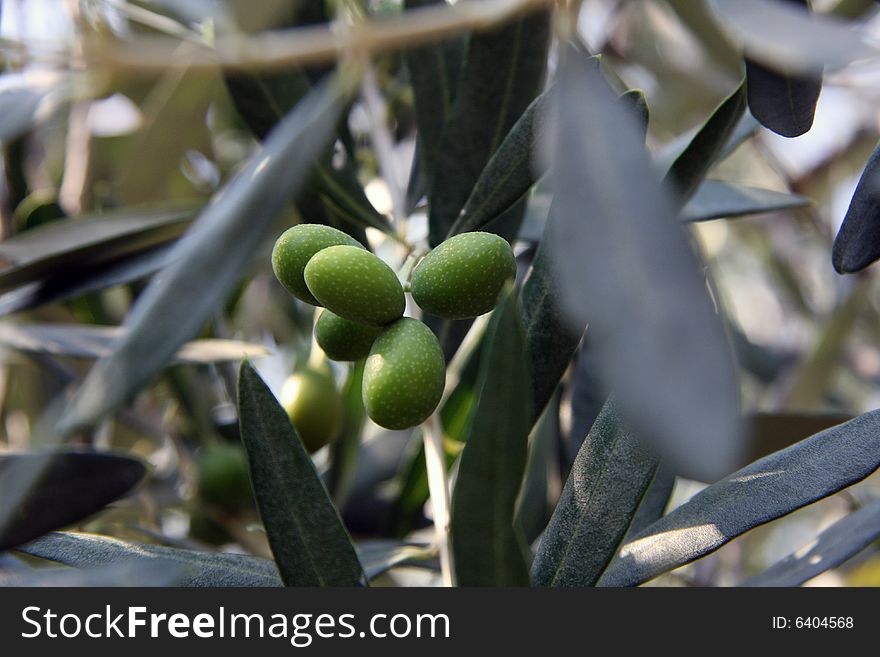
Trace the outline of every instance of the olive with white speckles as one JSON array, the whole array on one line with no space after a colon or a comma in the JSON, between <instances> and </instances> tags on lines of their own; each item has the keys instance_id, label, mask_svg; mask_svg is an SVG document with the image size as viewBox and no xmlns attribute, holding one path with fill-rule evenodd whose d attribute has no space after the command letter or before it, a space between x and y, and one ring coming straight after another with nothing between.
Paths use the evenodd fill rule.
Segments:
<instances>
[{"instance_id":1,"label":"olive with white speckles","mask_svg":"<svg viewBox=\"0 0 880 657\"><path fill-rule=\"evenodd\" d=\"M443 393L445 382L445 362L439 342L431 330L421 321L410 318L402 318L385 328L376 340L366 361L363 380L363 401L369 417L377 424L387 429L398 430L416 426L428 418L435 411Z\"/></svg>"},{"instance_id":2,"label":"olive with white speckles","mask_svg":"<svg viewBox=\"0 0 880 657\"><path fill-rule=\"evenodd\" d=\"M516 275L515 258L508 242L499 236L484 232L471 232L454 236L436 247L421 260L413 272L411 283L413 299L426 312L448 319L461 319L479 316L492 310L497 302L499 294L505 282Z\"/></svg>"},{"instance_id":3,"label":"olive with white speckles","mask_svg":"<svg viewBox=\"0 0 880 657\"><path fill-rule=\"evenodd\" d=\"M331 246L346 245L362 249L364 248L358 241L345 233L331 227L318 224L299 224L288 229L278 238L274 246L271 259L275 276L288 291L299 299L312 305L320 305L308 288L304 280L303 271L309 260L318 252Z\"/></svg>"},{"instance_id":4,"label":"olive with white speckles","mask_svg":"<svg viewBox=\"0 0 880 657\"><path fill-rule=\"evenodd\" d=\"M321 305L339 316L354 322L378 326L389 324L402 316L405 308L404 292L395 272L384 262L368 251L352 246L332 246L321 251L310 259L304 270L304 278L310 291Z\"/></svg>"},{"instance_id":5,"label":"olive with white speckles","mask_svg":"<svg viewBox=\"0 0 880 657\"><path fill-rule=\"evenodd\" d=\"M341 317L330 311L325 309L321 314L315 324L314 333L317 343L329 358L336 361L355 361L364 358L368 355L374 341L381 331L381 327L363 324L351 321Z\"/></svg>"}]
</instances>

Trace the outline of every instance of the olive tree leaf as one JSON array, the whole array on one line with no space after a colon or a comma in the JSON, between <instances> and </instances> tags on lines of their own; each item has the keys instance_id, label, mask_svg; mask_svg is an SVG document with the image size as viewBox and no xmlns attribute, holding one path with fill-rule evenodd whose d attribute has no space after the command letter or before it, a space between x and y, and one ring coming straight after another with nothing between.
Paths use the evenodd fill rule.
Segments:
<instances>
[{"instance_id":1,"label":"olive tree leaf","mask_svg":"<svg viewBox=\"0 0 880 657\"><path fill-rule=\"evenodd\" d=\"M74 588L93 587L166 587L179 586L184 574L183 568L173 561L159 560L146 564L140 559L131 559L108 565L88 568L50 567L29 570L23 573L6 574L0 571L0 587L70 587Z\"/></svg>"},{"instance_id":2,"label":"olive tree leaf","mask_svg":"<svg viewBox=\"0 0 880 657\"><path fill-rule=\"evenodd\" d=\"M364 573L349 536L319 477L312 460L282 407L251 365L243 360L239 376L239 413L242 440L247 451L255 497L282 580L288 586L354 586L364 582Z\"/></svg>"},{"instance_id":3,"label":"olive tree leaf","mask_svg":"<svg viewBox=\"0 0 880 657\"><path fill-rule=\"evenodd\" d=\"M174 262L147 286L124 321L127 332L115 345L113 353L97 362L62 417L59 429L64 432L88 425L121 404L146 383L169 361L182 343L196 334L236 283L285 202L296 193L312 163L332 134L345 94L342 81L334 78L310 93L267 139L263 148L254 155L201 214L185 237L175 245Z\"/></svg>"},{"instance_id":4,"label":"olive tree leaf","mask_svg":"<svg viewBox=\"0 0 880 657\"><path fill-rule=\"evenodd\" d=\"M654 167L645 151L640 132L630 114L616 111L617 97L596 69L585 65L579 50L568 46L564 51L552 120L554 135L547 149L552 168L554 208L544 236L559 294L559 307L574 335L589 321L601 378L615 391L619 410L636 433L654 441L661 456L675 471L711 481L734 467L742 447L738 402L739 386L722 322L709 299L697 259L680 227L674 202L656 179Z\"/></svg>"},{"instance_id":5,"label":"olive tree leaf","mask_svg":"<svg viewBox=\"0 0 880 657\"><path fill-rule=\"evenodd\" d=\"M438 157L443 129L449 119L457 88L466 44L466 40L461 37L405 51L404 56L414 94L419 146L417 155L421 180L426 181L433 177L433 166ZM445 4L445 0L404 0L406 10L437 4Z\"/></svg>"},{"instance_id":6,"label":"olive tree leaf","mask_svg":"<svg viewBox=\"0 0 880 657\"><path fill-rule=\"evenodd\" d=\"M504 138L538 93L544 78L549 40L549 13L543 11L508 24L496 30L470 35L454 104L444 128L436 154L433 175L429 185L429 230L431 245L442 242L461 211L482 171Z\"/></svg>"},{"instance_id":7,"label":"olive tree leaf","mask_svg":"<svg viewBox=\"0 0 880 657\"><path fill-rule=\"evenodd\" d=\"M837 69L863 59L877 57L880 52L870 40L870 34L856 23L827 14L814 14L793 3L776 0L709 0L720 26L743 45L750 58L765 65L785 69L791 74L813 75L824 68Z\"/></svg>"},{"instance_id":8,"label":"olive tree leaf","mask_svg":"<svg viewBox=\"0 0 880 657\"><path fill-rule=\"evenodd\" d=\"M616 413L613 401L609 399L578 453L556 509L542 538L532 568L532 581L539 586L593 586L618 549L658 469L659 459L627 430Z\"/></svg>"},{"instance_id":9,"label":"olive tree leaf","mask_svg":"<svg viewBox=\"0 0 880 657\"><path fill-rule=\"evenodd\" d=\"M42 453L25 453L0 455L0 552L32 540L47 532L83 520L129 492L146 475L146 469L140 461L119 455L87 452L53 451Z\"/></svg>"},{"instance_id":10,"label":"olive tree leaf","mask_svg":"<svg viewBox=\"0 0 880 657\"><path fill-rule=\"evenodd\" d=\"M873 411L841 425L826 430L788 448L770 455L730 475L703 490L688 501L636 535L621 549L620 556L602 576L599 586L635 586L668 571L691 562L716 550L729 541L755 527L764 524L839 491L869 476L880 466L880 411Z\"/></svg>"},{"instance_id":11,"label":"olive tree leaf","mask_svg":"<svg viewBox=\"0 0 880 657\"><path fill-rule=\"evenodd\" d=\"M858 272L880 258L880 146L872 154L863 171L833 245L832 254L832 263L836 271L841 274Z\"/></svg>"},{"instance_id":12,"label":"olive tree leaf","mask_svg":"<svg viewBox=\"0 0 880 657\"><path fill-rule=\"evenodd\" d=\"M24 352L76 358L97 359L111 354L113 342L126 332L120 327L53 323L52 324L11 322L0 322L0 346ZM267 355L269 351L262 345L226 339L201 339L185 343L177 352L174 362L183 363L209 363L227 361L239 361L244 357L257 357Z\"/></svg>"},{"instance_id":13,"label":"olive tree leaf","mask_svg":"<svg viewBox=\"0 0 880 657\"><path fill-rule=\"evenodd\" d=\"M354 364L350 370L342 390L344 417L342 430L338 437L330 446L330 464L325 480L328 489L334 501L339 508L344 508L356 470L359 446L366 418L366 412L362 397L362 388L364 361L362 360Z\"/></svg>"},{"instance_id":14,"label":"olive tree leaf","mask_svg":"<svg viewBox=\"0 0 880 657\"><path fill-rule=\"evenodd\" d=\"M671 185L683 202L687 201L702 183L708 170L716 161L736 129L746 110L746 101L744 85L740 84L714 111L689 142L682 152L677 155L665 175L664 182Z\"/></svg>"},{"instance_id":15,"label":"olive tree leaf","mask_svg":"<svg viewBox=\"0 0 880 657\"><path fill-rule=\"evenodd\" d=\"M195 214L194 207L134 208L55 221L18 234L0 243L0 292L50 276L67 275L73 268L104 263L170 242L185 232Z\"/></svg>"},{"instance_id":16,"label":"olive tree leaf","mask_svg":"<svg viewBox=\"0 0 880 657\"><path fill-rule=\"evenodd\" d=\"M809 206L812 202L808 197L788 192L781 192L714 180L705 180L683 208L681 214L681 221L688 223L712 220L722 218L731 218Z\"/></svg>"},{"instance_id":17,"label":"olive tree leaf","mask_svg":"<svg viewBox=\"0 0 880 657\"><path fill-rule=\"evenodd\" d=\"M451 517L451 531L457 581L462 586L504 586L529 585L525 543L514 521L515 506L526 466L529 430L531 418L528 384L517 296L509 287L493 314L486 336L486 345L480 364L479 398L461 458L453 495Z\"/></svg>"},{"instance_id":18,"label":"olive tree leaf","mask_svg":"<svg viewBox=\"0 0 880 657\"><path fill-rule=\"evenodd\" d=\"M373 580L396 567L404 565L429 569L433 569L435 565L432 551L426 545L406 541L390 540L372 540L358 543L356 547L358 556L364 567L365 573L369 580Z\"/></svg>"},{"instance_id":19,"label":"olive tree leaf","mask_svg":"<svg viewBox=\"0 0 880 657\"><path fill-rule=\"evenodd\" d=\"M746 57L746 78L748 105L753 116L765 127L782 136L789 137L797 137L809 131L812 126L817 104L822 86L821 68L815 75L789 75L782 69L765 66ZM808 0L787 0L788 2L809 9Z\"/></svg>"},{"instance_id":20,"label":"olive tree leaf","mask_svg":"<svg viewBox=\"0 0 880 657\"><path fill-rule=\"evenodd\" d=\"M760 574L741 583L740 586L755 587L759 586L786 587L797 586L825 572L842 564L880 538L880 499L875 499L832 525L823 531L810 543L771 566Z\"/></svg>"},{"instance_id":21,"label":"olive tree leaf","mask_svg":"<svg viewBox=\"0 0 880 657\"><path fill-rule=\"evenodd\" d=\"M238 586L277 587L282 585L275 564L269 560L242 554L222 553L213 553L131 542L94 534L66 532L53 532L19 548L20 552L36 557L78 568L104 567L119 564L139 563L143 568L153 568L153 564L173 564L183 571L176 583L178 587L221 587Z\"/></svg>"}]
</instances>

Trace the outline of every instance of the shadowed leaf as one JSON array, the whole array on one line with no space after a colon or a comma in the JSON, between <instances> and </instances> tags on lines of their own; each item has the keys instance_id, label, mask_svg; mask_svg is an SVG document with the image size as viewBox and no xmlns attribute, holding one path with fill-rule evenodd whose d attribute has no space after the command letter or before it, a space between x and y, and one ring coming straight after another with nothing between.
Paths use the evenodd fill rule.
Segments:
<instances>
[{"instance_id":1,"label":"shadowed leaf","mask_svg":"<svg viewBox=\"0 0 880 657\"><path fill-rule=\"evenodd\" d=\"M55 567L34 569L26 573L19 573L6 576L0 573L0 586L25 587L164 587L178 586L185 575L181 565L170 560L157 559L146 565L142 559L133 558L109 565L83 568Z\"/></svg>"},{"instance_id":2,"label":"shadowed leaf","mask_svg":"<svg viewBox=\"0 0 880 657\"><path fill-rule=\"evenodd\" d=\"M836 271L842 274L860 271L880 258L880 146L871 156L863 171L833 245L832 254L832 262Z\"/></svg>"},{"instance_id":3,"label":"shadowed leaf","mask_svg":"<svg viewBox=\"0 0 880 657\"><path fill-rule=\"evenodd\" d=\"M195 335L237 282L286 201L296 193L317 154L324 148L333 131L343 100L344 89L340 81L333 79L311 93L269 136L264 145L201 214L184 239L177 243L171 256L174 262L144 290L124 322L128 332L114 346L114 353L95 364L60 423L62 433L90 424L122 403L147 382L171 359L181 344Z\"/></svg>"},{"instance_id":4,"label":"shadowed leaf","mask_svg":"<svg viewBox=\"0 0 880 657\"><path fill-rule=\"evenodd\" d=\"M830 569L837 567L867 547L880 537L880 499L876 499L832 525L820 533L814 541L776 563L760 574L745 581L740 586L756 587L761 586L784 587L798 586Z\"/></svg>"},{"instance_id":5,"label":"shadowed leaf","mask_svg":"<svg viewBox=\"0 0 880 657\"><path fill-rule=\"evenodd\" d=\"M701 184L682 210L681 217L682 222L697 222L723 218L732 218L808 206L812 203L810 199L802 195L757 188L714 180L706 180Z\"/></svg>"},{"instance_id":6,"label":"shadowed leaf","mask_svg":"<svg viewBox=\"0 0 880 657\"><path fill-rule=\"evenodd\" d=\"M712 480L727 472L737 463L741 447L738 403L739 387L724 329L707 293L698 261L680 227L674 203L658 183L642 142L640 131L630 115L617 111L617 98L599 72L584 64L582 54L569 46L563 54L556 106L552 117L555 133L549 155L553 165L554 204L544 242L558 290L558 306L574 336L588 321L602 381L615 390L619 410L636 433L654 441L660 454L676 472L689 473L692 478Z\"/></svg>"},{"instance_id":7,"label":"shadowed leaf","mask_svg":"<svg viewBox=\"0 0 880 657\"><path fill-rule=\"evenodd\" d=\"M874 472L880 465L880 411L875 411L818 434L791 447L764 458L734 473L707 488L632 538L621 550L621 555L604 574L598 585L613 586L634 586L713 552L732 539L759 525L769 522L858 482Z\"/></svg>"},{"instance_id":8,"label":"shadowed leaf","mask_svg":"<svg viewBox=\"0 0 880 657\"><path fill-rule=\"evenodd\" d=\"M94 534L62 532L49 534L20 548L21 552L37 557L79 568L88 568L140 562L144 568L152 569L156 563L163 564L172 563L183 571L176 585L187 587L208 587L253 586L273 587L282 585L275 564L269 560L247 555L226 553L210 553L148 544L128 542Z\"/></svg>"},{"instance_id":9,"label":"shadowed leaf","mask_svg":"<svg viewBox=\"0 0 880 657\"><path fill-rule=\"evenodd\" d=\"M658 460L625 429L615 411L613 401L608 400L577 455L560 500L539 545L532 570L533 583L540 586L593 586L618 549L646 494L658 468Z\"/></svg>"},{"instance_id":10,"label":"shadowed leaf","mask_svg":"<svg viewBox=\"0 0 880 657\"><path fill-rule=\"evenodd\" d=\"M244 360L239 373L239 409L242 440L247 451L255 497L282 580L289 586L354 586L363 582L364 574L349 536L321 481L310 457L282 407L251 365Z\"/></svg>"},{"instance_id":11,"label":"shadowed leaf","mask_svg":"<svg viewBox=\"0 0 880 657\"><path fill-rule=\"evenodd\" d=\"M486 337L486 346L481 359L478 401L460 462L452 503L451 530L457 580L461 586L528 586L528 573L524 540L514 522L515 505L525 471L531 415L517 297L512 289L508 289L494 312Z\"/></svg>"},{"instance_id":12,"label":"shadowed leaf","mask_svg":"<svg viewBox=\"0 0 880 657\"><path fill-rule=\"evenodd\" d=\"M0 456L0 552L34 539L49 531L83 520L129 492L145 475L146 469L140 461L117 455L83 452L48 452L37 453L7 454Z\"/></svg>"}]
</instances>

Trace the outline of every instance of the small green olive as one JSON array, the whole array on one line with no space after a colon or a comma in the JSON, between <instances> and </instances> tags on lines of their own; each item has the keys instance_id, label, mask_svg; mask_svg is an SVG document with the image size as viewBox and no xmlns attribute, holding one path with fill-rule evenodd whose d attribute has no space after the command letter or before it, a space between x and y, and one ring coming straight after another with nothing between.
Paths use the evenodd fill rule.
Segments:
<instances>
[{"instance_id":1,"label":"small green olive","mask_svg":"<svg viewBox=\"0 0 880 657\"><path fill-rule=\"evenodd\" d=\"M300 224L287 229L277 240L274 246L271 260L275 276L287 290L297 298L312 305L320 305L308 288L303 277L303 271L307 263L316 253L330 246L345 245L366 250L359 242L345 233L331 227L318 224Z\"/></svg>"},{"instance_id":2,"label":"small green olive","mask_svg":"<svg viewBox=\"0 0 880 657\"><path fill-rule=\"evenodd\" d=\"M351 246L333 246L322 250L310 259L304 270L304 277L310 291L322 305L336 314L351 321L378 326L386 325L401 317L405 308L404 292L395 272L380 259L368 251Z\"/></svg>"},{"instance_id":3,"label":"small green olive","mask_svg":"<svg viewBox=\"0 0 880 657\"><path fill-rule=\"evenodd\" d=\"M309 367L291 375L284 384L281 394L281 403L284 408L307 450L312 453L336 439L341 429L343 412L341 396L337 390L331 372L327 369Z\"/></svg>"},{"instance_id":4,"label":"small green olive","mask_svg":"<svg viewBox=\"0 0 880 657\"><path fill-rule=\"evenodd\" d=\"M516 274L515 258L508 242L499 236L484 232L473 232L457 235L440 244L423 258L413 271L411 282L413 299L425 312L448 319L461 319L475 317L488 312L494 308L504 283Z\"/></svg>"},{"instance_id":5,"label":"small green olive","mask_svg":"<svg viewBox=\"0 0 880 657\"><path fill-rule=\"evenodd\" d=\"M369 417L377 424L388 429L403 429L418 425L434 412L442 396L445 383L445 361L439 342L433 333L423 322L410 318L402 318L385 328L376 340L366 361L363 380L363 400Z\"/></svg>"},{"instance_id":6,"label":"small green olive","mask_svg":"<svg viewBox=\"0 0 880 657\"><path fill-rule=\"evenodd\" d=\"M337 361L355 361L364 358L368 355L374 341L381 331L381 327L368 325L350 321L339 316L329 310L324 309L314 326L315 339L328 358Z\"/></svg>"},{"instance_id":7,"label":"small green olive","mask_svg":"<svg viewBox=\"0 0 880 657\"><path fill-rule=\"evenodd\" d=\"M228 511L236 511L248 506L252 498L251 487L245 450L238 444L207 445L197 456L198 490L200 498L205 502Z\"/></svg>"}]
</instances>

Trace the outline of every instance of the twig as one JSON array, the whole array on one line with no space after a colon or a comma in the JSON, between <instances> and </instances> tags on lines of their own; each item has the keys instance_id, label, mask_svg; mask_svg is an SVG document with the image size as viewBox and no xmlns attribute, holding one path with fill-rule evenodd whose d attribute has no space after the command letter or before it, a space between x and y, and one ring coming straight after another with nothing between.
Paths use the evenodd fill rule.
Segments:
<instances>
[{"instance_id":1,"label":"twig","mask_svg":"<svg viewBox=\"0 0 880 657\"><path fill-rule=\"evenodd\" d=\"M443 431L436 413L423 426L423 438L430 498L443 585L449 587L455 586L455 577L454 560L451 546L450 531L449 491L443 440Z\"/></svg>"}]
</instances>

